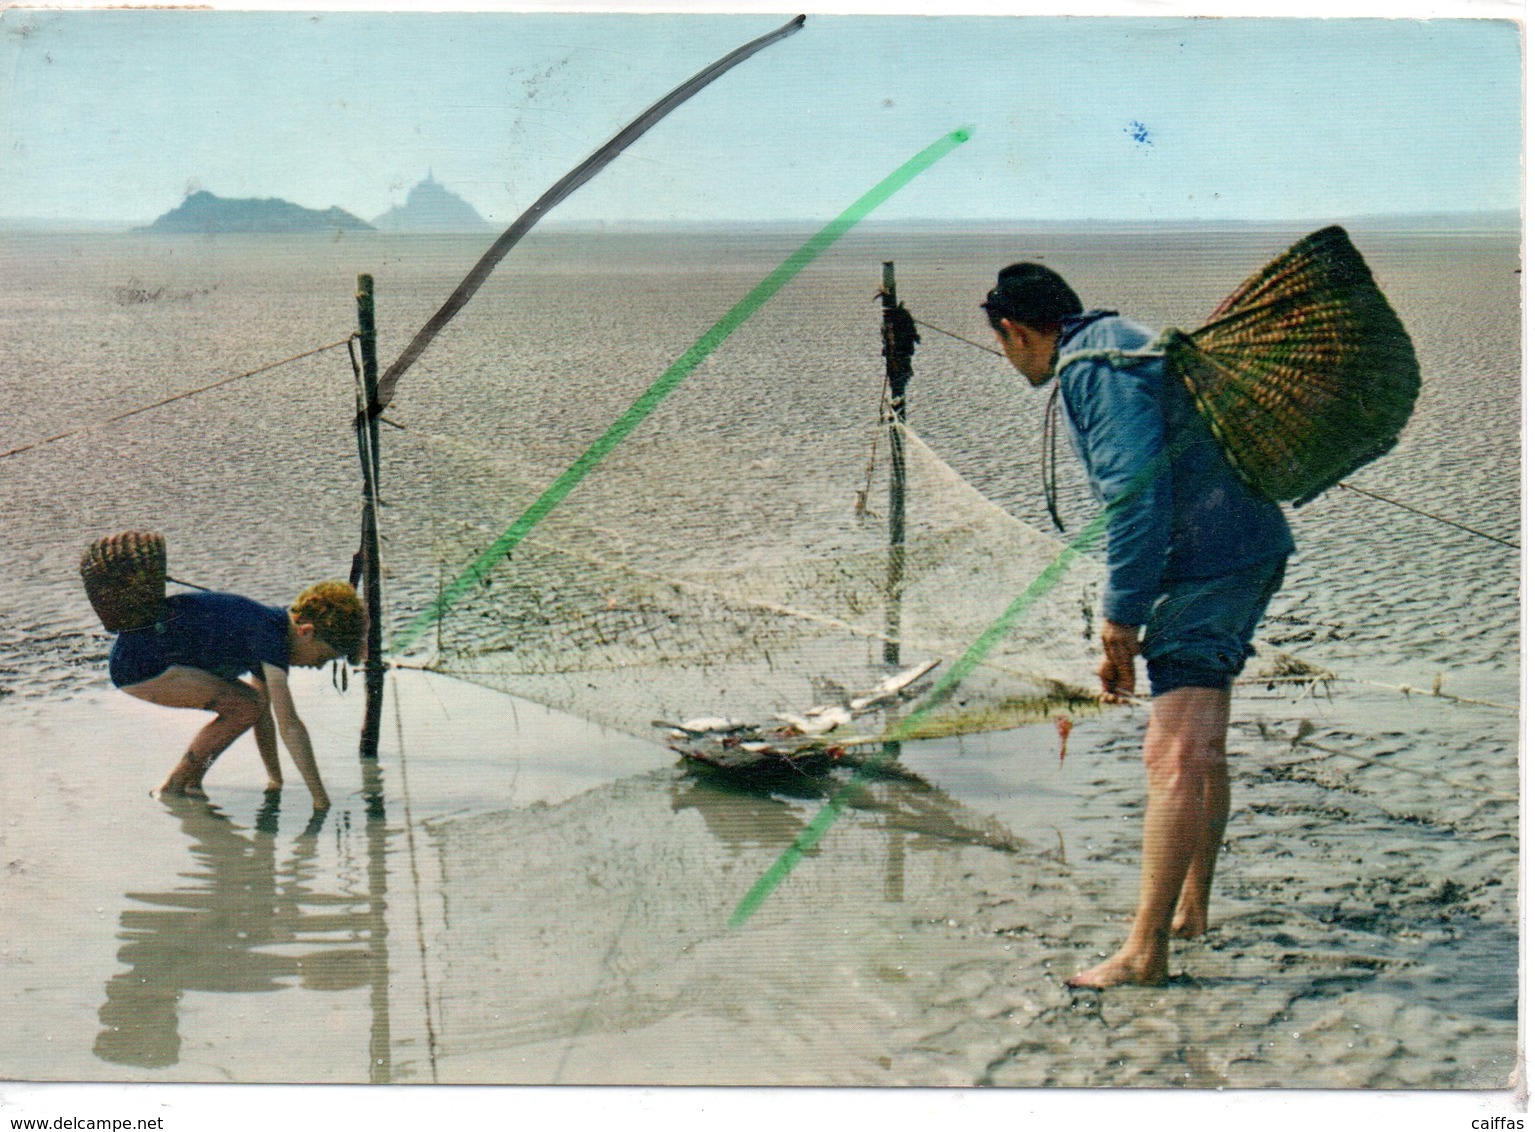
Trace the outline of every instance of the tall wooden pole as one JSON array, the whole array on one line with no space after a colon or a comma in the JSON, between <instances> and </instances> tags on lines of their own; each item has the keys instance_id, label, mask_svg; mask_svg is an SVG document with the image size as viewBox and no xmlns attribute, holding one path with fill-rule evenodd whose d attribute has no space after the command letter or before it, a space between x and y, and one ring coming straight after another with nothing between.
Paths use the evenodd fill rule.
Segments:
<instances>
[{"instance_id":1,"label":"tall wooden pole","mask_svg":"<svg viewBox=\"0 0 1535 1132\"><path fill-rule=\"evenodd\" d=\"M362 273L357 280L357 311L364 386L356 424L364 488L361 547L363 592L368 618L365 670L366 704L359 753L363 759L377 759L384 687L382 574L378 523L379 433L377 417L366 409L376 403L378 379L373 277Z\"/></svg>"},{"instance_id":2,"label":"tall wooden pole","mask_svg":"<svg viewBox=\"0 0 1535 1132\"><path fill-rule=\"evenodd\" d=\"M382 573L378 519L379 435L377 417L368 410L377 400L378 371L373 276L358 275L356 301L362 372L355 423L363 480L363 495L360 575L368 621L365 662L366 703L359 752L362 761L368 855L370 1002L372 1021L370 1031L368 1067L370 1083L385 1084L392 1080L392 1046L390 1030L387 906L387 829L382 774L377 762L384 690Z\"/></svg>"},{"instance_id":3,"label":"tall wooden pole","mask_svg":"<svg viewBox=\"0 0 1535 1132\"><path fill-rule=\"evenodd\" d=\"M898 302L893 261L884 261L881 287L883 351L890 407L889 432L891 460L888 507L889 546L886 591L886 619L883 661L893 668L900 664L902 625L902 600L906 543L906 465L903 429L907 413L906 391L912 374L911 360L918 338L911 314ZM891 828L887 848L886 899L900 900L904 894L905 853L903 831ZM882 759L895 762L901 755L901 742L888 740L882 744Z\"/></svg>"},{"instance_id":4,"label":"tall wooden pole","mask_svg":"<svg viewBox=\"0 0 1535 1132\"><path fill-rule=\"evenodd\" d=\"M883 659L887 665L895 666L900 664L901 600L904 572L906 515L905 511L906 467L902 427L907 413L906 392L912 373L911 359L918 339L912 317L897 301L894 264L887 260L884 265L880 297L883 307L882 337L890 404L889 432L891 455L888 514L889 542L886 594L886 626Z\"/></svg>"}]
</instances>

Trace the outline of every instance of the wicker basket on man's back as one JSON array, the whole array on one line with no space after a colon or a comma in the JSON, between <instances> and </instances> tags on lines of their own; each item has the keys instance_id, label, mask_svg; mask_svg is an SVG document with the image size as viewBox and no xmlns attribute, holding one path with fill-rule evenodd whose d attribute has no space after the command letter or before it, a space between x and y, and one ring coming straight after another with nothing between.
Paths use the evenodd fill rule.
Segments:
<instances>
[{"instance_id":1,"label":"wicker basket on man's back","mask_svg":"<svg viewBox=\"0 0 1535 1132\"><path fill-rule=\"evenodd\" d=\"M1411 415L1420 389L1420 370L1410 338L1343 228L1334 225L1306 236L1245 282L1194 333L1166 330L1156 345L1166 355L1168 371L1181 379L1233 466L1248 484L1273 501L1301 505L1392 448Z\"/></svg>"}]
</instances>

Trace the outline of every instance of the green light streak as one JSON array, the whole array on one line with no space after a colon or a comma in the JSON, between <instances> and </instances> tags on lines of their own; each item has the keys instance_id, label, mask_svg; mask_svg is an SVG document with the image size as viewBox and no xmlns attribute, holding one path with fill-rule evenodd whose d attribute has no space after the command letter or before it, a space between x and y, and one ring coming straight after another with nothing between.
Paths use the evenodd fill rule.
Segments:
<instances>
[{"instance_id":1,"label":"green light streak","mask_svg":"<svg viewBox=\"0 0 1535 1132\"><path fill-rule=\"evenodd\" d=\"M1084 528L976 640L908 714L900 720L886 737L886 742L898 742L912 734L920 722L947 698L948 694L976 668L1032 605L1054 588L1064 576L1069 566L1107 525L1110 510L1105 510ZM729 922L730 928L742 926L838 819L852 795L884 760L883 754L862 764L852 778L827 802L795 840L741 899Z\"/></svg>"},{"instance_id":2,"label":"green light streak","mask_svg":"<svg viewBox=\"0 0 1535 1132\"><path fill-rule=\"evenodd\" d=\"M422 611L411 621L392 644L391 652L405 651L480 581L684 380L739 327L799 273L865 217L920 174L971 138L970 128L960 128L945 135L896 169L801 246L707 331L642 394L526 511Z\"/></svg>"},{"instance_id":3,"label":"green light streak","mask_svg":"<svg viewBox=\"0 0 1535 1132\"><path fill-rule=\"evenodd\" d=\"M973 671L1017 623L1022 615L1061 581L1070 565L1106 528L1113 515L1147 488L1193 440L1195 434L1185 428L1156 458L1139 470L1124 490L1104 507L1009 605L948 670L940 680L884 738L892 744L910 736L921 721L945 700L951 690ZM841 815L854 791L886 760L884 753L863 763L848 782L822 808L806 828L741 899L729 921L731 928L743 925Z\"/></svg>"}]
</instances>

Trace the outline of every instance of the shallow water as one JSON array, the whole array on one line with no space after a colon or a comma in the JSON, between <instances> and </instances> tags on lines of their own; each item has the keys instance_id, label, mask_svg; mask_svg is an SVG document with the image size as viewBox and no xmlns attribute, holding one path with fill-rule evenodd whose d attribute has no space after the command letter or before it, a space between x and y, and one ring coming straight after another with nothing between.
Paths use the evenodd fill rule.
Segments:
<instances>
[{"instance_id":1,"label":"shallow water","mask_svg":"<svg viewBox=\"0 0 1535 1132\"><path fill-rule=\"evenodd\" d=\"M876 780L743 930L724 927L735 901L809 822L824 791L744 793L686 777L662 748L439 677L402 673L376 774L352 762L360 687L344 698L316 677L299 687L338 809L313 830L300 786L275 811L262 800L256 760L237 747L210 777L213 808L149 800L190 722L105 691L106 646L73 573L81 546L100 533L142 524L168 533L175 575L281 602L317 573L346 572L358 510L350 367L334 352L0 461L9 536L0 544L0 722L4 759L2 986L21 1006L0 1047L0 1075L30 1079L1229 1085L1463 1087L1501 1085L1512 1063L1517 952L1517 718L1512 712L1388 690L1402 684L1516 704L1518 674L1517 552L1339 492L1294 516L1300 551L1264 636L1344 676L1323 699L1254 687L1239 702L1233 743L1236 798L1210 941L1180 947L1171 989L1074 999L1058 977L1115 944L1133 902L1139 821L1138 709L1080 723L1060 764L1053 726L907 746L903 759L926 783ZM378 275L383 357L391 357L481 250L475 241L349 236L339 242L4 235L0 451L343 338L357 270ZM1156 324L1194 325L1242 276L1299 232L1092 235L856 233L761 312L698 377L700 392L655 422L723 445L761 442L732 374L745 373L782 456L862 465L879 368L871 298L881 259L895 258L902 296L920 318L981 338L974 298L1002 261L1038 255L1079 281L1086 299ZM411 375L392 413L419 430L463 429L535 466L558 468L795 243L782 233L722 237L549 235L529 242ZM1518 541L1518 242L1509 234L1354 233L1419 346L1426 392L1396 454L1354 477L1360 485ZM975 349L928 332L918 354L911 420L945 458L1025 521L1042 522L1033 452L1039 402ZM442 487L410 475L419 448L385 430L395 619L409 615L439 581L409 524ZM850 375L846 391L806 406L776 374L809 365ZM712 488L702 467L681 477L699 495Z\"/></svg>"}]
</instances>

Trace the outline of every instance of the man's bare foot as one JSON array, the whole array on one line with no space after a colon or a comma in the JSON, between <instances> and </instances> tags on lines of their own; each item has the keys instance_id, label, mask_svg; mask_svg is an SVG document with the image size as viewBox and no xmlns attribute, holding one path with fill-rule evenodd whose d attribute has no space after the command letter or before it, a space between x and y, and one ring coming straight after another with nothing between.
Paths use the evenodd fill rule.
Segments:
<instances>
[{"instance_id":1,"label":"man's bare foot","mask_svg":"<svg viewBox=\"0 0 1535 1132\"><path fill-rule=\"evenodd\" d=\"M1209 925L1204 915L1181 912L1175 916L1170 929L1170 935L1175 938L1186 939L1194 939L1206 933Z\"/></svg>"},{"instance_id":2,"label":"man's bare foot","mask_svg":"<svg viewBox=\"0 0 1535 1132\"><path fill-rule=\"evenodd\" d=\"M1167 969L1165 959L1158 963L1119 953L1104 962L1077 974L1066 980L1069 987L1101 989L1122 985L1159 986L1167 982Z\"/></svg>"}]
</instances>

